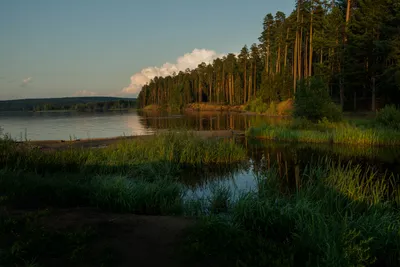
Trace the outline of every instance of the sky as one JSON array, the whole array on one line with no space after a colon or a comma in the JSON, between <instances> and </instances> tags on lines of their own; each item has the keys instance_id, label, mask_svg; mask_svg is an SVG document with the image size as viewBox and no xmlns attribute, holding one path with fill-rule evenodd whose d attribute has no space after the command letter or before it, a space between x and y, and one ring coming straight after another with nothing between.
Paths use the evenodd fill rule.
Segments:
<instances>
[{"instance_id":1,"label":"sky","mask_svg":"<svg viewBox=\"0 0 400 267\"><path fill-rule=\"evenodd\" d=\"M249 46L257 41L262 29L263 18L268 13L275 14L279 9L288 15L293 9L295 0L110 0L0 0L0 99L84 96L95 95L135 97L145 83L155 76L172 74L172 72L195 67L203 61L208 62L226 53L237 53L245 44Z\"/></svg>"}]
</instances>

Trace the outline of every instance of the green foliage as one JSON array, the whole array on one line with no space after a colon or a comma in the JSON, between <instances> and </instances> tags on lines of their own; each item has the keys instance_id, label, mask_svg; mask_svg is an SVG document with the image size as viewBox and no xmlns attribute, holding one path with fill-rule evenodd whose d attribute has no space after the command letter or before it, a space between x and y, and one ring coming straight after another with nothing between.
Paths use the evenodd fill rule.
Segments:
<instances>
[{"instance_id":1,"label":"green foliage","mask_svg":"<svg viewBox=\"0 0 400 267\"><path fill-rule=\"evenodd\" d=\"M311 78L310 80L302 80L296 93L294 105L294 117L303 117L315 122L324 118L324 117L331 121L340 121L342 118L341 109L333 103L330 97L326 86L320 78Z\"/></svg>"},{"instance_id":2,"label":"green foliage","mask_svg":"<svg viewBox=\"0 0 400 267\"><path fill-rule=\"evenodd\" d=\"M376 119L377 122L386 127L392 128L398 130L400 130L400 110L399 110L393 105L389 105L384 107L384 108L377 112Z\"/></svg>"},{"instance_id":3,"label":"green foliage","mask_svg":"<svg viewBox=\"0 0 400 267\"><path fill-rule=\"evenodd\" d=\"M264 113L268 110L268 106L267 104L263 102L261 98L257 98L251 101L245 106L245 110L247 111L259 113Z\"/></svg>"},{"instance_id":4,"label":"green foliage","mask_svg":"<svg viewBox=\"0 0 400 267\"><path fill-rule=\"evenodd\" d=\"M369 128L365 129L342 123L332 123L326 120L322 120L317 123L313 123L306 119L300 118L294 120L291 124L287 125L274 126L270 125L265 125L257 127L250 127L246 133L249 136L279 141L297 142L320 143L346 144L359 145L379 146L380 145L400 145L400 132L391 129L379 128Z\"/></svg>"}]
</instances>

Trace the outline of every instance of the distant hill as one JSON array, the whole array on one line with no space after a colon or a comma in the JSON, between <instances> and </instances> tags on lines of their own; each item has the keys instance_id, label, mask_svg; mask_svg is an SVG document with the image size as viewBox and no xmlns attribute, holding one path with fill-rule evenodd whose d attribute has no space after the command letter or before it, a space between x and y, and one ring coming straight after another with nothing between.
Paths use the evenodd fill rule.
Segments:
<instances>
[{"instance_id":1,"label":"distant hill","mask_svg":"<svg viewBox=\"0 0 400 267\"><path fill-rule=\"evenodd\" d=\"M103 97L96 97L74 97L52 98L23 99L11 100L6 100L0 101L0 111L28 111L51 110L58 110L62 109L69 110L78 110L83 111L89 108L90 110L97 109L126 108L132 108L136 106L136 98Z\"/></svg>"}]
</instances>

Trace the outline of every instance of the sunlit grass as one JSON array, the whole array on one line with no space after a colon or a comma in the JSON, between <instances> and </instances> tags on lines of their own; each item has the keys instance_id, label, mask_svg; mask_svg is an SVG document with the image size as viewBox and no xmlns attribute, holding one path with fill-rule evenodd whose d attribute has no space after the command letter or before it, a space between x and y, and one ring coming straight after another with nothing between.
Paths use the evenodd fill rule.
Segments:
<instances>
[{"instance_id":1,"label":"sunlit grass","mask_svg":"<svg viewBox=\"0 0 400 267\"><path fill-rule=\"evenodd\" d=\"M116 145L105 148L94 149L71 148L66 150L49 152L44 152L37 148L29 147L29 144L17 144L11 141L4 141L0 142L0 167L11 169L24 170L31 170L41 172L55 172L53 171L101 173L103 174L110 173L137 173L150 164L159 164L169 165L170 169L179 166L187 165L218 164L222 163L227 164L244 160L246 155L245 150L232 140L201 139L187 132L175 133L171 132L158 134L150 138L129 140L122 141Z\"/></svg>"},{"instance_id":2,"label":"sunlit grass","mask_svg":"<svg viewBox=\"0 0 400 267\"><path fill-rule=\"evenodd\" d=\"M386 145L400 145L400 132L392 129L380 128L367 128L357 127L350 124L339 123L309 125L303 127L292 127L292 125L282 125L276 126L266 125L250 128L247 132L248 136L278 141L297 142L320 143L347 144L358 145L371 145L375 146Z\"/></svg>"}]
</instances>

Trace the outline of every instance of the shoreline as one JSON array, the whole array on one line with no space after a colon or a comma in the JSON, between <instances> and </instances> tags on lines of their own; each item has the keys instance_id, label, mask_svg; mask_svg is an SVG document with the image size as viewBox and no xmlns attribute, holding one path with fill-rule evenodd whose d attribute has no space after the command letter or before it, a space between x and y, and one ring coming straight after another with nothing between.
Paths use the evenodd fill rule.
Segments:
<instances>
[{"instance_id":1,"label":"shoreline","mask_svg":"<svg viewBox=\"0 0 400 267\"><path fill-rule=\"evenodd\" d=\"M29 144L37 147L43 150L60 150L70 148L101 148L109 146L124 140L145 139L150 138L156 134L164 132L168 132L170 130L162 130L156 132L153 134L138 135L130 136L120 136L101 138L80 139L74 140L40 140L22 141L18 141L15 143L25 144ZM200 131L188 131L198 137L203 138L227 138L237 136L244 136L246 132L242 131L220 130L213 131L209 130L204 130Z\"/></svg>"}]
</instances>

